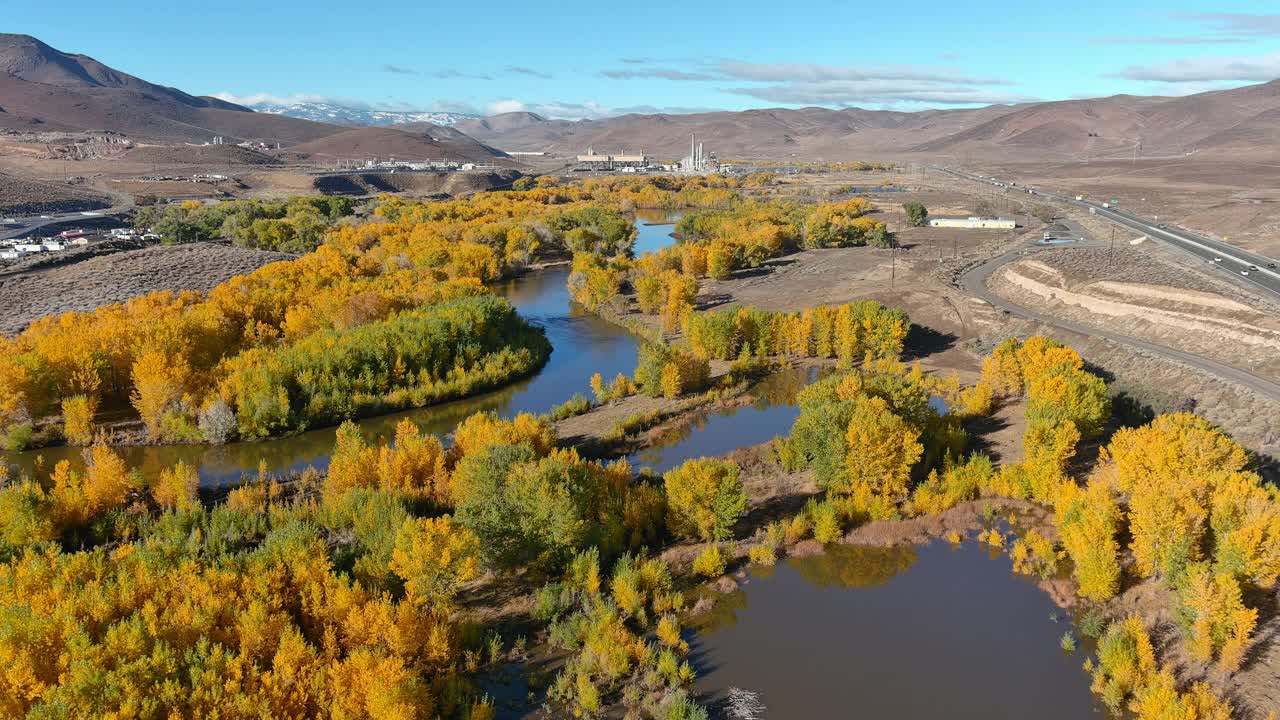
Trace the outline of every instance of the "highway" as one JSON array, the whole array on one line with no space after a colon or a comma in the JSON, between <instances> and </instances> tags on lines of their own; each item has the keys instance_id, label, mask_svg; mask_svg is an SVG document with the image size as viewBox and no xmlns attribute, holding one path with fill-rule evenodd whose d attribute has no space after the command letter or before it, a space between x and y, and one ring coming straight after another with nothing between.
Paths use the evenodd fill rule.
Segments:
<instances>
[{"instance_id":1,"label":"highway","mask_svg":"<svg viewBox=\"0 0 1280 720\"><path fill-rule=\"evenodd\" d=\"M955 177L1027 194L1054 202L1088 210L1097 216L1123 227L1142 233L1153 239L1163 240L1233 275L1270 295L1275 299L1280 298L1280 261L1241 249L1224 242L1182 229L1167 227L1155 221L1106 205L1038 189L1012 185L1006 181L981 176L955 169L935 166L935 169Z\"/></svg>"},{"instance_id":2,"label":"highway","mask_svg":"<svg viewBox=\"0 0 1280 720\"><path fill-rule=\"evenodd\" d=\"M1088 337L1098 337L1177 361L1248 388L1272 400L1280 401L1280 384L1255 375L1243 369L1227 365L1196 355L1124 335L1070 321L1015 304L997 295L988 288L987 280L1000 267L1021 257L1026 248L1018 247L968 270L960 277L960 286L967 293L1011 314Z\"/></svg>"},{"instance_id":3,"label":"highway","mask_svg":"<svg viewBox=\"0 0 1280 720\"><path fill-rule=\"evenodd\" d=\"M1258 376L1244 369L1228 365L1197 355L1092 326L1084 325L1018 305L992 292L987 285L988 279L1000 267L1023 256L1028 248L1019 246L969 269L959 279L959 284L965 292L1013 315L1089 337L1098 337L1185 364L1250 389L1271 400L1280 401L1280 383ZM1121 225L1167 241L1220 267L1229 261L1246 269L1251 263L1261 270L1238 278L1280 296L1280 275L1266 265L1274 260L1240 250L1224 243L1182 231L1170 230L1127 213L1035 189L1035 196L1080 207L1095 208L1096 214ZM1004 187L1000 181L945 168L936 168L957 177ZM1214 258L1222 258L1222 263L1214 262ZM1025 188L1017 187L1012 189L1031 191Z\"/></svg>"},{"instance_id":4,"label":"highway","mask_svg":"<svg viewBox=\"0 0 1280 720\"><path fill-rule=\"evenodd\" d=\"M98 218L116 215L128 210L132 204L117 206L95 211L54 214L42 216L2 218L16 220L14 224L0 223L0 240L24 237L46 226L66 223L89 222Z\"/></svg>"}]
</instances>

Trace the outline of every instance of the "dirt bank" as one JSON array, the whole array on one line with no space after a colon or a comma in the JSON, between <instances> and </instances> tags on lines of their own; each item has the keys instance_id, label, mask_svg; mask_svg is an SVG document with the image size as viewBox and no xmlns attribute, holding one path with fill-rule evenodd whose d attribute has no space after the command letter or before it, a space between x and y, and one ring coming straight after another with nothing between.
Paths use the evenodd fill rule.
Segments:
<instances>
[{"instance_id":1,"label":"dirt bank","mask_svg":"<svg viewBox=\"0 0 1280 720\"><path fill-rule=\"evenodd\" d=\"M1016 304L1085 324L1200 355L1243 368L1263 377L1280 378L1280 314L1259 309L1262 303L1247 303L1235 293L1224 292L1208 279L1192 283L1196 276L1181 277L1179 285L1168 284L1157 273L1143 274L1139 253L1122 252L1117 264L1131 263L1138 267L1124 275L1142 277L1147 281L1099 279L1074 270L1083 256L1103 256L1109 251L1099 248L1082 248L1073 251L1038 254L1003 267L992 276L989 287Z\"/></svg>"}]
</instances>

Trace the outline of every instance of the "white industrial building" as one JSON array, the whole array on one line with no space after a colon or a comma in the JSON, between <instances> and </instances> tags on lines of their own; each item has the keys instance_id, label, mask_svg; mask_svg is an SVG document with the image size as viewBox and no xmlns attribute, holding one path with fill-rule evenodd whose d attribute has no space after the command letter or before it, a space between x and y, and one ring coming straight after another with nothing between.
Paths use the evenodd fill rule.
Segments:
<instances>
[{"instance_id":1,"label":"white industrial building","mask_svg":"<svg viewBox=\"0 0 1280 720\"><path fill-rule=\"evenodd\" d=\"M691 134L690 155L683 158L680 164L680 171L687 174L699 174L717 171L717 161L714 153L708 155L704 150L703 144L696 142L696 138Z\"/></svg>"},{"instance_id":2,"label":"white industrial building","mask_svg":"<svg viewBox=\"0 0 1280 720\"><path fill-rule=\"evenodd\" d=\"M929 227L973 229L1016 229L1016 221L1012 219L970 216L966 218L942 217L930 218L928 222Z\"/></svg>"},{"instance_id":3,"label":"white industrial building","mask_svg":"<svg viewBox=\"0 0 1280 720\"><path fill-rule=\"evenodd\" d=\"M638 154L620 154L616 155L602 154L596 154L593 148L588 148L587 154L575 156L577 163L590 169L601 170L606 170L628 168L645 168L649 163L649 158L642 153Z\"/></svg>"}]
</instances>

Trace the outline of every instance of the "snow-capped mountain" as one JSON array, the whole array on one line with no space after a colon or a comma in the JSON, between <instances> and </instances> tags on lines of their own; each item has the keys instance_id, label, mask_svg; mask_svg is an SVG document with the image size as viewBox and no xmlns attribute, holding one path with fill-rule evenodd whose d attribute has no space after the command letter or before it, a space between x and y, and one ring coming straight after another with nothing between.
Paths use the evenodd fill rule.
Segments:
<instances>
[{"instance_id":1,"label":"snow-capped mountain","mask_svg":"<svg viewBox=\"0 0 1280 720\"><path fill-rule=\"evenodd\" d=\"M422 122L445 126L452 126L462 120L474 119L474 116L448 112L367 110L325 103L300 102L291 104L258 103L248 106L254 111L334 124L357 126L392 126L401 124Z\"/></svg>"}]
</instances>

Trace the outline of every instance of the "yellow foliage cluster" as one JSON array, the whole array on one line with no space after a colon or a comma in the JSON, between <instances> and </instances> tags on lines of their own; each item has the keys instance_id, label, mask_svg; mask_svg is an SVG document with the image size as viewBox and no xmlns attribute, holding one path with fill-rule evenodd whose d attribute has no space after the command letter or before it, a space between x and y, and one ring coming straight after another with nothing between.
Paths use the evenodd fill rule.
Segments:
<instances>
[{"instance_id":1,"label":"yellow foliage cluster","mask_svg":"<svg viewBox=\"0 0 1280 720\"><path fill-rule=\"evenodd\" d=\"M1113 711L1128 710L1139 720L1166 720L1173 717L1182 720L1230 720L1233 710L1228 702L1214 694L1207 684L1197 681L1187 692L1178 692L1172 669L1158 667L1150 638L1140 618L1132 614L1108 627L1099 641L1097 663L1087 663L1093 674L1092 688Z\"/></svg>"},{"instance_id":2,"label":"yellow foliage cluster","mask_svg":"<svg viewBox=\"0 0 1280 720\"><path fill-rule=\"evenodd\" d=\"M793 313L771 312L750 307L684 315L683 334L693 351L701 357L731 360L746 352L756 355L778 355L801 358L836 358L845 368L868 357L875 359L896 359L901 353L911 323L903 311L888 308L874 301L857 301L839 306L820 306Z\"/></svg>"},{"instance_id":3,"label":"yellow foliage cluster","mask_svg":"<svg viewBox=\"0 0 1280 720\"><path fill-rule=\"evenodd\" d=\"M563 245L574 232L591 238L594 244L627 251L635 230L625 216L599 202L616 202L622 186L603 185L593 188L540 188L524 193L494 193L448 203L427 203L387 197L375 210L381 222L336 225L314 252L231 279L208 292L157 292L85 313L69 313L39 320L15 338L0 340L0 430L46 417L66 401L74 401L63 407L67 438L82 445L90 442L92 417L100 405L113 410L131 404L145 424L151 441L202 440L196 415L218 398L234 406L241 389L225 385L232 361L252 350L286 348L323 331L343 331L387 320L399 313L455 298L487 293L482 285L529 261L543 244ZM263 362L261 352L246 362Z\"/></svg>"},{"instance_id":4,"label":"yellow foliage cluster","mask_svg":"<svg viewBox=\"0 0 1280 720\"><path fill-rule=\"evenodd\" d=\"M1047 578L1052 576L1056 570L1058 558L1053 543L1046 538L1037 530L1033 528L1017 539L1009 550L1015 572Z\"/></svg>"},{"instance_id":5,"label":"yellow foliage cluster","mask_svg":"<svg viewBox=\"0 0 1280 720\"><path fill-rule=\"evenodd\" d=\"M339 427L324 490L326 504L332 505L348 490L354 488L376 488L397 493L416 501L426 500L440 506L448 505L451 497L449 477L444 450L436 436L423 433L408 419L397 423L394 443L374 447L367 443L354 423L348 422Z\"/></svg>"},{"instance_id":6,"label":"yellow foliage cluster","mask_svg":"<svg viewBox=\"0 0 1280 720\"><path fill-rule=\"evenodd\" d=\"M710 458L699 458L687 462L665 473L664 478L668 507L668 525L674 531L685 536L699 538L705 541L724 540L731 536L733 525L745 511L747 499L740 477L740 472L736 463Z\"/></svg>"},{"instance_id":7,"label":"yellow foliage cluster","mask_svg":"<svg viewBox=\"0 0 1280 720\"><path fill-rule=\"evenodd\" d=\"M1055 522L1065 550L1073 563L1074 576L1078 584L1078 594L1086 599L1101 601L1112 597L1119 591L1121 571L1119 561L1120 546L1115 537L1119 529L1120 513L1113 493L1107 482L1094 477L1084 489L1073 483L1068 482L1061 485L1055 503Z\"/></svg>"}]
</instances>

